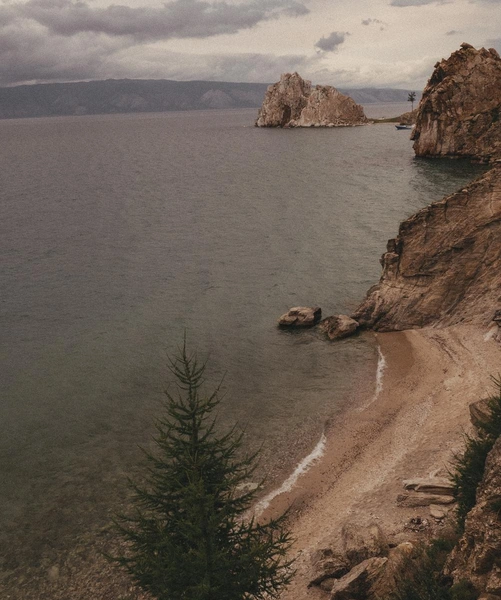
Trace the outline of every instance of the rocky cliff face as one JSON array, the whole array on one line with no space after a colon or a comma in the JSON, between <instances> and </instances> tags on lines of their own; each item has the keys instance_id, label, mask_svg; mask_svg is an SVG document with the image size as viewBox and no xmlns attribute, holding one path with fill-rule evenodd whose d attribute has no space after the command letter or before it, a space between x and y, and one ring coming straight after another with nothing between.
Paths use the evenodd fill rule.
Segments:
<instances>
[{"instance_id":1,"label":"rocky cliff face","mask_svg":"<svg viewBox=\"0 0 501 600\"><path fill-rule=\"evenodd\" d=\"M383 273L379 283L369 290L367 297L352 317L363 326L382 331L401 330L434 324L449 325L465 320L485 324L490 322L501 302L501 164L496 164L492 169L460 191L422 209L400 225L398 236L388 242L387 251L382 257Z\"/></svg>"},{"instance_id":2,"label":"rocky cliff face","mask_svg":"<svg viewBox=\"0 0 501 600\"><path fill-rule=\"evenodd\" d=\"M310 81L304 80L296 73L282 75L280 81L270 86L267 91L255 125L261 127L305 127L318 126L327 127L357 125L361 125L368 122L362 107L356 104L353 99L342 94L332 86L316 86L313 90Z\"/></svg>"},{"instance_id":3,"label":"rocky cliff face","mask_svg":"<svg viewBox=\"0 0 501 600\"><path fill-rule=\"evenodd\" d=\"M460 49L452 54L447 60L443 60L435 65L435 69L424 91L419 105L416 126L410 138L415 140L414 149L417 156L461 156L483 161L488 161L501 156L501 59L495 49L487 50L483 48L477 50L469 44L463 43Z\"/></svg>"},{"instance_id":4,"label":"rocky cliff face","mask_svg":"<svg viewBox=\"0 0 501 600\"><path fill-rule=\"evenodd\" d=\"M465 579L471 581L479 593L491 595L482 597L495 599L501 597L501 438L499 438L488 456L484 478L477 492L477 505L470 511L465 524L465 533L446 564L446 573L452 576L456 582Z\"/></svg>"}]
</instances>

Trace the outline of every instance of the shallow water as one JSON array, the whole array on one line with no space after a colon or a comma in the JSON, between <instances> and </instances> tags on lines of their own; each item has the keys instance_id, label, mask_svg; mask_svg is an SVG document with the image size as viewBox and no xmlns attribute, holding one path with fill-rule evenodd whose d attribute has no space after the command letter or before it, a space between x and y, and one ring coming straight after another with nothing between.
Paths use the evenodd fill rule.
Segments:
<instances>
[{"instance_id":1,"label":"shallow water","mask_svg":"<svg viewBox=\"0 0 501 600\"><path fill-rule=\"evenodd\" d=\"M244 427L249 448L264 444L262 470L270 473L270 486L315 447L327 420L333 418L359 379L376 379L377 351L368 335L329 345L313 331L287 333L276 328L277 317L293 305L320 305L325 315L352 310L380 275L379 258L389 237L395 236L399 222L417 209L464 184L480 169L464 162L415 160L407 133L388 125L322 130L254 129L255 110L239 110L1 121L0 247L2 254L0 321L1 325L2 397L0 408L0 516L4 542L11 550L4 566L9 569L38 564L60 552L92 524L106 522L123 492L124 475L138 471L141 457L137 444L148 445L168 380L166 356L175 352L186 331L190 346L209 358L209 388L224 376L220 421L226 427L237 421Z\"/></svg>"}]
</instances>

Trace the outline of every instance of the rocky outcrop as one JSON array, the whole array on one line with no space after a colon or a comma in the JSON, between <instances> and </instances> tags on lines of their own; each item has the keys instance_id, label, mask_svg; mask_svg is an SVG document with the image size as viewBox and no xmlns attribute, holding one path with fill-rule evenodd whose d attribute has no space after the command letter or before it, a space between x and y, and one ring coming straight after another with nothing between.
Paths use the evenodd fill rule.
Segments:
<instances>
[{"instance_id":1,"label":"rocky outcrop","mask_svg":"<svg viewBox=\"0 0 501 600\"><path fill-rule=\"evenodd\" d=\"M460 191L420 210L400 225L398 236L387 243L387 251L382 258L383 272L379 283L369 290L367 297L352 316L362 326L381 331L402 330L435 324L450 325L464 320L485 325L492 321L500 300L501 278L501 164L496 164L492 169Z\"/></svg>"},{"instance_id":2,"label":"rocky outcrop","mask_svg":"<svg viewBox=\"0 0 501 600\"><path fill-rule=\"evenodd\" d=\"M477 503L468 515L465 524L465 532L449 559L445 570L456 582L465 579L471 581L479 593L486 594L491 594L493 598L501 598L501 438L498 439L487 458L484 477L477 491Z\"/></svg>"},{"instance_id":3,"label":"rocky outcrop","mask_svg":"<svg viewBox=\"0 0 501 600\"><path fill-rule=\"evenodd\" d=\"M341 532L341 537L344 555L352 566L356 565L367 559L375 557L388 556L389 548L388 542L380 526L376 524L372 524L367 527L362 527L358 525L349 523L344 525Z\"/></svg>"},{"instance_id":4,"label":"rocky outcrop","mask_svg":"<svg viewBox=\"0 0 501 600\"><path fill-rule=\"evenodd\" d=\"M418 113L418 109L413 109L415 110L411 111L402 114L399 118L399 123L405 125L412 125L416 123L417 113Z\"/></svg>"},{"instance_id":5,"label":"rocky outcrop","mask_svg":"<svg viewBox=\"0 0 501 600\"><path fill-rule=\"evenodd\" d=\"M335 581L331 590L331 600L366 600L375 596L370 592L378 580L388 560L386 557L374 557L365 560L355 567L347 574L340 579Z\"/></svg>"},{"instance_id":6,"label":"rocky outcrop","mask_svg":"<svg viewBox=\"0 0 501 600\"><path fill-rule=\"evenodd\" d=\"M313 89L310 81L304 80L296 73L288 73L281 76L280 81L268 87L263 104L260 110L255 124L259 127L310 127L314 126L327 127L361 125L368 122L361 106L356 104L352 98L344 95L332 86L317 86Z\"/></svg>"},{"instance_id":7,"label":"rocky outcrop","mask_svg":"<svg viewBox=\"0 0 501 600\"><path fill-rule=\"evenodd\" d=\"M412 490L423 493L454 496L455 485L450 479L438 477L431 477L429 478L419 478L404 480L403 485L406 490Z\"/></svg>"},{"instance_id":8,"label":"rocky outcrop","mask_svg":"<svg viewBox=\"0 0 501 600\"><path fill-rule=\"evenodd\" d=\"M278 325L281 327L311 327L317 324L321 318L321 307L293 307L286 313L281 316L278 321Z\"/></svg>"},{"instance_id":9,"label":"rocky outcrop","mask_svg":"<svg viewBox=\"0 0 501 600\"><path fill-rule=\"evenodd\" d=\"M469 44L463 43L460 49L452 54L447 60L443 60L435 65L435 69L424 91L419 105L415 128L410 138L415 140L414 149L418 156L439 156L466 157L487 162L501 156L501 59L496 50L483 48L477 50Z\"/></svg>"},{"instance_id":10,"label":"rocky outcrop","mask_svg":"<svg viewBox=\"0 0 501 600\"><path fill-rule=\"evenodd\" d=\"M359 325L357 321L346 315L339 315L337 316L330 316L325 319L319 324L319 328L325 333L330 340L342 339L351 335L358 329Z\"/></svg>"},{"instance_id":11,"label":"rocky outcrop","mask_svg":"<svg viewBox=\"0 0 501 600\"><path fill-rule=\"evenodd\" d=\"M324 591L329 591L332 587L334 580L344 576L350 570L350 566L346 557L339 553L335 552L330 548L324 548L316 551L312 557L312 579L307 587L317 586L321 587Z\"/></svg>"}]
</instances>

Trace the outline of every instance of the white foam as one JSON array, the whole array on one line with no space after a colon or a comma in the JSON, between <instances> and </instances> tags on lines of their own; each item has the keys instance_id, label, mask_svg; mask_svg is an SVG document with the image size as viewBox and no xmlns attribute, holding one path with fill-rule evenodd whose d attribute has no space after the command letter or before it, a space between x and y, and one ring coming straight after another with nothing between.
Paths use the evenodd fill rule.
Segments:
<instances>
[{"instance_id":1,"label":"white foam","mask_svg":"<svg viewBox=\"0 0 501 600\"><path fill-rule=\"evenodd\" d=\"M376 388L374 398L375 401L383 390L383 376L387 365L386 360L381 350L381 346L378 346L378 362L376 374Z\"/></svg>"},{"instance_id":2,"label":"white foam","mask_svg":"<svg viewBox=\"0 0 501 600\"><path fill-rule=\"evenodd\" d=\"M319 460L323 455L325 451L326 441L326 435L323 433L319 441L311 453L304 458L297 466L293 472L284 482L280 487L271 492L256 505L255 511L255 515L258 516L266 509L274 498L283 493L288 492L293 488L300 476L307 472L315 462Z\"/></svg>"},{"instance_id":3,"label":"white foam","mask_svg":"<svg viewBox=\"0 0 501 600\"><path fill-rule=\"evenodd\" d=\"M370 401L361 407L357 409L360 413L361 412L370 406L374 402L376 401L383 389L383 382L384 372L387 365L386 360L381 350L381 346L378 346L378 361L376 373L376 380L375 391Z\"/></svg>"}]
</instances>

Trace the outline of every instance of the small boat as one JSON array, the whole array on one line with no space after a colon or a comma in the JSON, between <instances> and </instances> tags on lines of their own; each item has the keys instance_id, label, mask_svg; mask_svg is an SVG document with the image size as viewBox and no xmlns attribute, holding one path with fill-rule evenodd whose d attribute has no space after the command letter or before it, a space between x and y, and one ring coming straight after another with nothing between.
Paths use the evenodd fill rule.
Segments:
<instances>
[{"instance_id":1,"label":"small boat","mask_svg":"<svg viewBox=\"0 0 501 600\"><path fill-rule=\"evenodd\" d=\"M410 125L399 124L401 125L395 125L396 129L399 130L410 130L414 127Z\"/></svg>"}]
</instances>

